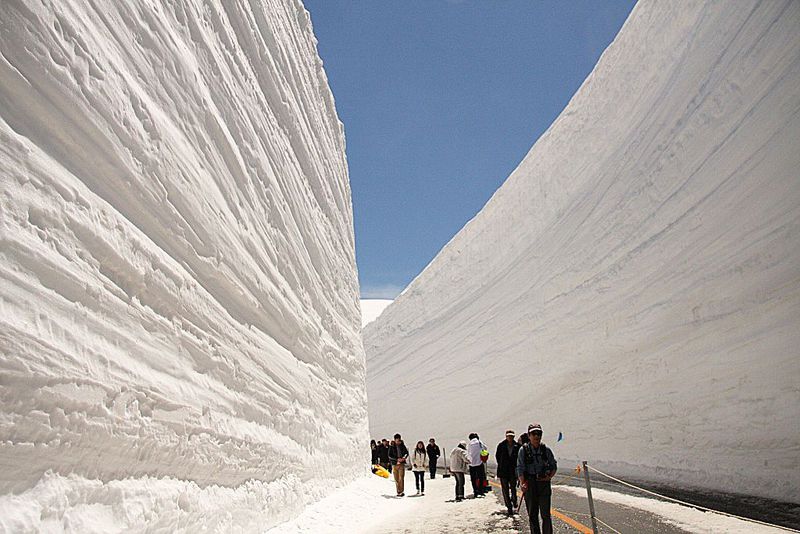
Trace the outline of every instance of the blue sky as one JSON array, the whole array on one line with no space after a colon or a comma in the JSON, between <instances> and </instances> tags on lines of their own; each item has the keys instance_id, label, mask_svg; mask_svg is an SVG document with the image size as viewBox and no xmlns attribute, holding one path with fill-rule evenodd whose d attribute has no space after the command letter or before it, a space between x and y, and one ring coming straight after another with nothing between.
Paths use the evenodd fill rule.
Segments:
<instances>
[{"instance_id":1,"label":"blue sky","mask_svg":"<svg viewBox=\"0 0 800 534\"><path fill-rule=\"evenodd\" d=\"M393 298L430 262L440 249L477 213L563 109L622 26L635 2L629 0L560 2L535 0L306 0L340 118L345 126L354 211L357 259L362 298Z\"/></svg>"}]
</instances>

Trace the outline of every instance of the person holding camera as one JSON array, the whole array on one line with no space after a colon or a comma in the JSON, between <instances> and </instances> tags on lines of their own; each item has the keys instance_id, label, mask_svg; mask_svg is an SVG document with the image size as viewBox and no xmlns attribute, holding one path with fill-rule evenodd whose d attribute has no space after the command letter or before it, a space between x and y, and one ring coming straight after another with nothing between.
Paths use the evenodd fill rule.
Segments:
<instances>
[{"instance_id":1,"label":"person holding camera","mask_svg":"<svg viewBox=\"0 0 800 534\"><path fill-rule=\"evenodd\" d=\"M540 424L531 424L528 428L529 441L518 451L516 472L528 511L531 530L532 534L552 534L553 530L550 512L552 491L550 482L557 471L557 463L551 450L542 443L542 429ZM541 515L541 531L539 524L539 515Z\"/></svg>"}]
</instances>

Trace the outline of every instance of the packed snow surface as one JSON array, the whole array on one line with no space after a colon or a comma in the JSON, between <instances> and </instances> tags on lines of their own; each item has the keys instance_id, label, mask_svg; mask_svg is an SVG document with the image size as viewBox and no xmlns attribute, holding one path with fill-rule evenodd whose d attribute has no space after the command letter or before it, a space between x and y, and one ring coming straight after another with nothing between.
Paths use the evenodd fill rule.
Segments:
<instances>
[{"instance_id":1,"label":"packed snow surface","mask_svg":"<svg viewBox=\"0 0 800 534\"><path fill-rule=\"evenodd\" d=\"M360 302L362 318L362 327L377 319L386 307L394 301L386 299L362 299Z\"/></svg>"},{"instance_id":2,"label":"packed snow surface","mask_svg":"<svg viewBox=\"0 0 800 534\"><path fill-rule=\"evenodd\" d=\"M482 499L468 499L459 503L454 502L454 478L425 479L425 496L415 496L413 477L409 471L406 477L406 498L396 498L394 481L373 476L358 480L333 492L322 500L307 507L299 517L269 530L268 534L328 533L367 534L382 534L492 532L498 534L520 532L519 524L527 524L525 509L513 519L506 516L499 488ZM681 505L594 488L593 499L620 505L620 514L631 508L648 512L687 532L698 533L775 534L786 531L714 513L707 513ZM567 491L585 499L586 491L583 487L556 486L553 507L560 509L559 495L561 491ZM556 532L576 532L555 516L553 520ZM578 519L585 525L591 525L588 515ZM588 508L580 508L584 514Z\"/></svg>"},{"instance_id":3,"label":"packed snow surface","mask_svg":"<svg viewBox=\"0 0 800 534\"><path fill-rule=\"evenodd\" d=\"M0 522L0 532L30 529L106 532L151 526L196 532L198 524L227 530L258 530L294 516L325 491L366 473L368 459L364 358L361 337L351 204L343 132L317 51L308 14L298 0L153 2L142 0L115 2L4 0L0 3ZM308 489L309 478L322 483Z\"/></svg>"},{"instance_id":4,"label":"packed snow surface","mask_svg":"<svg viewBox=\"0 0 800 534\"><path fill-rule=\"evenodd\" d=\"M800 36L800 1L722 3L641 1L568 106L491 199L376 321L365 328L371 432L375 437L401 432L408 443L433 436L449 447L474 430L493 446L507 427L523 431L529 422L540 422L557 456L590 460L619 474L800 502L800 478L794 475L800 456ZM554 443L559 430L566 439Z\"/></svg>"},{"instance_id":5,"label":"packed snow surface","mask_svg":"<svg viewBox=\"0 0 800 534\"><path fill-rule=\"evenodd\" d=\"M454 502L455 478L425 479L425 495L415 495L414 475L409 470L405 478L406 497L397 498L393 478L385 479L372 475L331 493L328 497L310 506L297 518L268 531L267 534L297 534L301 533L328 534L408 534L425 533L452 534L492 532L496 534L514 534L518 532L513 519L497 513L502 507L495 495L480 499L468 499L458 503Z\"/></svg>"}]
</instances>

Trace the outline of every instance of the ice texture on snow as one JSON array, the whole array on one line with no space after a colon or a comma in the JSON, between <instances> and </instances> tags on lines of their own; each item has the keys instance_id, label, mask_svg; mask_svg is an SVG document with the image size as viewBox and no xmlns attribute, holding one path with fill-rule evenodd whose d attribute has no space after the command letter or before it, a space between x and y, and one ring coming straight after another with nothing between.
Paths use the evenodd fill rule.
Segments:
<instances>
[{"instance_id":1,"label":"ice texture on snow","mask_svg":"<svg viewBox=\"0 0 800 534\"><path fill-rule=\"evenodd\" d=\"M201 499L205 518L214 517L221 529L263 527L296 514L321 493L302 489L311 477L336 485L366 472L367 440L364 357L362 348L351 204L343 135L307 13L299 0L150 2L144 0L113 2L5 0L0 5L0 377L0 531L9 526L13 510L30 510L14 528L83 529L78 509L116 519L115 528L141 527L143 520L191 530L192 502Z\"/></svg>"},{"instance_id":2,"label":"ice texture on snow","mask_svg":"<svg viewBox=\"0 0 800 534\"><path fill-rule=\"evenodd\" d=\"M800 457L800 69L800 3L792 1L722 3L640 1L626 23L567 107L477 216L468 223L365 332L371 429L375 437L399 431L410 441L435 436L450 446L473 430L494 445L508 426L523 431L531 421L543 423L546 441L563 458L583 458L623 474L800 502L800 479L793 475ZM554 443L559 430L566 440Z\"/></svg>"}]
</instances>

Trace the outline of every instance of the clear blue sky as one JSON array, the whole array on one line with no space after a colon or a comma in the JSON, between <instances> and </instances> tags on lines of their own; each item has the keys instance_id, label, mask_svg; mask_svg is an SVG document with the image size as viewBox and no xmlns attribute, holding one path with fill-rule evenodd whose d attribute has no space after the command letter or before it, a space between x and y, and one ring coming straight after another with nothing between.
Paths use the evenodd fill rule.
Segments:
<instances>
[{"instance_id":1,"label":"clear blue sky","mask_svg":"<svg viewBox=\"0 0 800 534\"><path fill-rule=\"evenodd\" d=\"M630 0L561 2L534 0L306 0L340 118L345 126L355 222L356 250L362 298L393 298L430 262L440 249L477 213L563 109L622 26L635 2Z\"/></svg>"}]
</instances>

